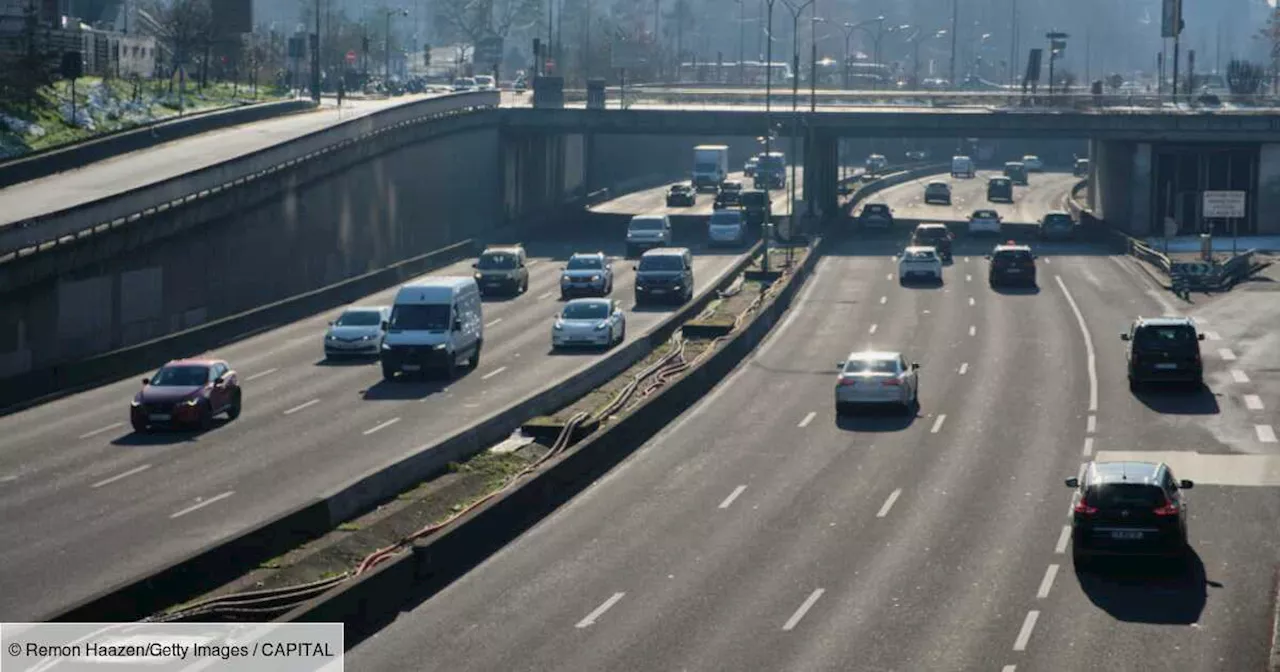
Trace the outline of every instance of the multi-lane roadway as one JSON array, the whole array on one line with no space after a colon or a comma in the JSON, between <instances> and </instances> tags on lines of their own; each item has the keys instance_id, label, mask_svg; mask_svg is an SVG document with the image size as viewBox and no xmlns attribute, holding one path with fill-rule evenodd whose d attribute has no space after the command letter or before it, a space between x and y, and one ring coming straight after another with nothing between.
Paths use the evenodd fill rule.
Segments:
<instances>
[{"instance_id":1,"label":"multi-lane roadway","mask_svg":"<svg viewBox=\"0 0 1280 672\"><path fill-rule=\"evenodd\" d=\"M136 435L128 428L128 405L141 383L131 378L0 418L0 539L0 614L6 622L37 619L140 573L180 559L216 539L253 526L324 495L567 377L605 355L598 353L551 353L550 330L559 302L559 270L571 252L600 250L620 256L624 247L621 228L615 237L537 240L525 243L533 261L528 292L514 299L485 301L485 347L480 368L451 383L383 382L376 362L336 364L322 360L322 334L334 311L263 333L208 354L227 359L241 377L245 402L243 415L202 435L182 432ZM656 307L633 311L633 262L616 260L614 293L628 310L628 341L643 336L675 308ZM700 239L681 240L674 241L694 248L698 290L715 284L739 257L739 250L703 251ZM470 259L433 273L471 275ZM394 289L368 297L364 304L389 304ZM660 199L660 188L643 198Z\"/></svg>"},{"instance_id":2,"label":"multi-lane roadway","mask_svg":"<svg viewBox=\"0 0 1280 672\"><path fill-rule=\"evenodd\" d=\"M1264 667L1271 636L1280 455L1269 418L1280 403L1275 317L1262 310L1267 293L1226 295L1206 304L1172 304L1127 262L1083 241L1039 244L1039 288L1001 291L987 286L984 255L993 242L959 239L942 287L901 287L893 272L905 231L836 239L786 316L751 357L709 395L607 476L476 569L349 652L347 663L360 670L725 670L1076 670L1123 669L1244 670ZM1124 456L1124 450L1171 462L1180 478L1192 479L1190 537L1195 554L1186 571L1138 563L1077 574L1071 561L1068 531L1071 492L1062 484L1088 460ZM1132 393L1127 386L1120 333L1134 316L1186 311L1203 319L1208 391ZM837 418L833 406L834 366L851 351L865 348L898 350L921 365L920 409L912 415L875 414ZM1031 220L1064 195L1067 176L1035 175L1012 209ZM900 214L913 209L923 186L910 183L881 194ZM956 187L955 215L982 204L962 200L978 181L951 180Z\"/></svg>"}]
</instances>

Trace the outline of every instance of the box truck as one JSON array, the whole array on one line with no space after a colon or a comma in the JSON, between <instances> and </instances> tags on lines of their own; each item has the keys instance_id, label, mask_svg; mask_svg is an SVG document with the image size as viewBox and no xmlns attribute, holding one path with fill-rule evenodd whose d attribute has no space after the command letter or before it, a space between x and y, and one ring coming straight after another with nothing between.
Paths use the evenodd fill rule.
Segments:
<instances>
[{"instance_id":1,"label":"box truck","mask_svg":"<svg viewBox=\"0 0 1280 672\"><path fill-rule=\"evenodd\" d=\"M700 191L714 191L729 176L728 151L728 145L701 145L694 148L694 164L692 181L696 189Z\"/></svg>"}]
</instances>

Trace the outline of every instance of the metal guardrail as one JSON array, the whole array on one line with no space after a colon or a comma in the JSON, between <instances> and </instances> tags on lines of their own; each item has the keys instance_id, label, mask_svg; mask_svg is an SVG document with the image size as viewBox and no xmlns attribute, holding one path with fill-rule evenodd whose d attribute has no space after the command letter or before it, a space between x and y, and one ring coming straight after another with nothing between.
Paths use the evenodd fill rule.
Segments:
<instances>
[{"instance_id":1,"label":"metal guardrail","mask_svg":"<svg viewBox=\"0 0 1280 672\"><path fill-rule=\"evenodd\" d=\"M122 226L154 214L237 187L389 131L479 109L496 108L500 103L500 93L486 91L446 95L393 107L339 123L297 138L175 177L46 215L0 226L0 263Z\"/></svg>"}]
</instances>

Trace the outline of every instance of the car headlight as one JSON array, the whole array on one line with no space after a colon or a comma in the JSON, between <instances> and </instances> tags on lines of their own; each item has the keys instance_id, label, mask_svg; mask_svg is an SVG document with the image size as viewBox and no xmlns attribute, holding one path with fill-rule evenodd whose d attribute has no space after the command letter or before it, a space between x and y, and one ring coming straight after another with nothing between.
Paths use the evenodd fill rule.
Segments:
<instances>
[{"instance_id":1,"label":"car headlight","mask_svg":"<svg viewBox=\"0 0 1280 672\"><path fill-rule=\"evenodd\" d=\"M192 407L198 405L200 401L200 397L193 397L182 402L184 405Z\"/></svg>"},{"instance_id":2,"label":"car headlight","mask_svg":"<svg viewBox=\"0 0 1280 672\"><path fill-rule=\"evenodd\" d=\"M388 351L392 349L391 345L385 342L383 342L381 346L381 350Z\"/></svg>"},{"instance_id":3,"label":"car headlight","mask_svg":"<svg viewBox=\"0 0 1280 672\"><path fill-rule=\"evenodd\" d=\"M483 274L478 272L474 274L474 279L479 280L483 279Z\"/></svg>"},{"instance_id":4,"label":"car headlight","mask_svg":"<svg viewBox=\"0 0 1280 672\"><path fill-rule=\"evenodd\" d=\"M679 290L683 287L678 283L674 283L672 287L673 290Z\"/></svg>"},{"instance_id":5,"label":"car headlight","mask_svg":"<svg viewBox=\"0 0 1280 672\"><path fill-rule=\"evenodd\" d=\"M609 327L609 323L606 321L602 321L595 326L595 330L599 331L605 329Z\"/></svg>"},{"instance_id":6,"label":"car headlight","mask_svg":"<svg viewBox=\"0 0 1280 672\"><path fill-rule=\"evenodd\" d=\"M136 399L135 399L131 401L131 407L134 408L140 407L143 403Z\"/></svg>"},{"instance_id":7,"label":"car headlight","mask_svg":"<svg viewBox=\"0 0 1280 672\"><path fill-rule=\"evenodd\" d=\"M365 335L361 337L360 341L366 341L374 339L377 336L373 335L369 334L370 335Z\"/></svg>"},{"instance_id":8,"label":"car headlight","mask_svg":"<svg viewBox=\"0 0 1280 672\"><path fill-rule=\"evenodd\" d=\"M598 282L601 280L601 276L597 274L598 275L593 275L591 278L591 282Z\"/></svg>"},{"instance_id":9,"label":"car headlight","mask_svg":"<svg viewBox=\"0 0 1280 672\"><path fill-rule=\"evenodd\" d=\"M435 345L433 349L438 351L446 349L446 345L448 345L444 343L440 343L440 344Z\"/></svg>"},{"instance_id":10,"label":"car headlight","mask_svg":"<svg viewBox=\"0 0 1280 672\"><path fill-rule=\"evenodd\" d=\"M563 329L563 322L559 320L557 320L553 325L553 329L558 331Z\"/></svg>"},{"instance_id":11,"label":"car headlight","mask_svg":"<svg viewBox=\"0 0 1280 672\"><path fill-rule=\"evenodd\" d=\"M566 275L562 275L561 279L560 280L562 284L568 283L572 281L570 277Z\"/></svg>"},{"instance_id":12,"label":"car headlight","mask_svg":"<svg viewBox=\"0 0 1280 672\"><path fill-rule=\"evenodd\" d=\"M330 334L325 335L325 340L330 341L335 341L337 340L336 336Z\"/></svg>"}]
</instances>

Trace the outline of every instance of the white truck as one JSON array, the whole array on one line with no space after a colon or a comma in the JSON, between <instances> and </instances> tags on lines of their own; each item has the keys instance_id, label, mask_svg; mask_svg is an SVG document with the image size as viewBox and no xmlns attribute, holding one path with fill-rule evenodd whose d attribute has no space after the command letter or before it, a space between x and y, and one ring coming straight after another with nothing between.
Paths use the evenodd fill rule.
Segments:
<instances>
[{"instance_id":1,"label":"white truck","mask_svg":"<svg viewBox=\"0 0 1280 672\"><path fill-rule=\"evenodd\" d=\"M694 148L694 165L692 179L694 187L699 191L707 190L714 191L729 176L728 145L699 145Z\"/></svg>"}]
</instances>

